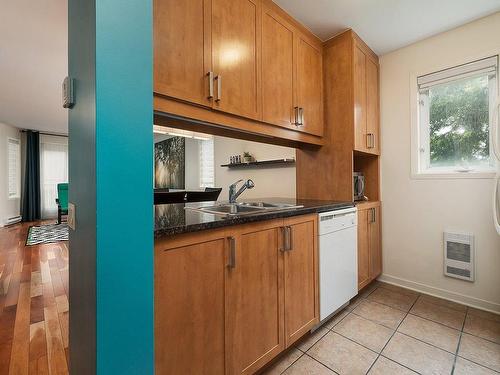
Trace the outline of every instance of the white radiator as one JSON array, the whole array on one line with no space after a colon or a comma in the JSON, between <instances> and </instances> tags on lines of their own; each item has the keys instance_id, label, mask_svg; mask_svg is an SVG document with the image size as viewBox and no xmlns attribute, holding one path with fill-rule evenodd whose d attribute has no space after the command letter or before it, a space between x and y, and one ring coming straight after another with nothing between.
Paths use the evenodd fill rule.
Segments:
<instances>
[{"instance_id":1,"label":"white radiator","mask_svg":"<svg viewBox=\"0 0 500 375\"><path fill-rule=\"evenodd\" d=\"M444 275L468 281L475 281L475 259L474 236L471 234L444 232Z\"/></svg>"},{"instance_id":2,"label":"white radiator","mask_svg":"<svg viewBox=\"0 0 500 375\"><path fill-rule=\"evenodd\" d=\"M11 217L6 219L4 223L5 227L6 226L14 224L21 222L22 217L19 215L17 216Z\"/></svg>"}]
</instances>

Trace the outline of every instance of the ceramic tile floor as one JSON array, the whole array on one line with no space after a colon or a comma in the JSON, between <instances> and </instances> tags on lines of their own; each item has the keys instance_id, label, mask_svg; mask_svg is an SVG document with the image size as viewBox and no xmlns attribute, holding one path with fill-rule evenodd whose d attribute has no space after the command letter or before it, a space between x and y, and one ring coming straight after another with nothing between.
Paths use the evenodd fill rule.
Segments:
<instances>
[{"instance_id":1,"label":"ceramic tile floor","mask_svg":"<svg viewBox=\"0 0 500 375\"><path fill-rule=\"evenodd\" d=\"M267 375L317 375L340 374L351 375L364 374L390 375L394 374L473 375L500 374L500 316L455 303L380 282L375 282L363 289L350 305L316 331L301 340L263 373Z\"/></svg>"}]
</instances>

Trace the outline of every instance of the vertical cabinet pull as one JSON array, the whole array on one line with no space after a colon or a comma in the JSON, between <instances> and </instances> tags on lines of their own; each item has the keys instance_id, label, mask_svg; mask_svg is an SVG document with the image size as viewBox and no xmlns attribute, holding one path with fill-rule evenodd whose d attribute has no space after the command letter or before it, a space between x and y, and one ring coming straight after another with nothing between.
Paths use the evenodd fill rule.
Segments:
<instances>
[{"instance_id":1,"label":"vertical cabinet pull","mask_svg":"<svg viewBox=\"0 0 500 375\"><path fill-rule=\"evenodd\" d=\"M284 227L280 227L281 241L280 249L278 249L282 252L284 252L288 249L286 249L287 244L286 235L286 228Z\"/></svg>"},{"instance_id":2,"label":"vertical cabinet pull","mask_svg":"<svg viewBox=\"0 0 500 375\"><path fill-rule=\"evenodd\" d=\"M367 148L375 148L375 134L371 133L368 133L367 136Z\"/></svg>"},{"instance_id":3,"label":"vertical cabinet pull","mask_svg":"<svg viewBox=\"0 0 500 375\"><path fill-rule=\"evenodd\" d=\"M236 242L234 237L228 237L229 245L229 251L230 249L229 256L229 261L228 268L233 269L236 267Z\"/></svg>"},{"instance_id":4,"label":"vertical cabinet pull","mask_svg":"<svg viewBox=\"0 0 500 375\"><path fill-rule=\"evenodd\" d=\"M376 221L376 208L371 208L370 211L370 223L375 223Z\"/></svg>"},{"instance_id":5,"label":"vertical cabinet pull","mask_svg":"<svg viewBox=\"0 0 500 375\"><path fill-rule=\"evenodd\" d=\"M222 79L221 75L217 75L215 78L215 79L217 82L217 95L215 99L216 103L217 102L221 101L221 97L222 83Z\"/></svg>"},{"instance_id":6,"label":"vertical cabinet pull","mask_svg":"<svg viewBox=\"0 0 500 375\"><path fill-rule=\"evenodd\" d=\"M212 99L214 95L214 83L213 85L214 77L214 73L211 71L210 70L207 74L209 83L209 88L208 99Z\"/></svg>"},{"instance_id":7,"label":"vertical cabinet pull","mask_svg":"<svg viewBox=\"0 0 500 375\"><path fill-rule=\"evenodd\" d=\"M293 250L293 241L292 228L289 226L287 227L288 231L288 247L287 251L289 251Z\"/></svg>"},{"instance_id":8,"label":"vertical cabinet pull","mask_svg":"<svg viewBox=\"0 0 500 375\"><path fill-rule=\"evenodd\" d=\"M293 124L297 126L299 126L299 107L294 107L294 122Z\"/></svg>"},{"instance_id":9,"label":"vertical cabinet pull","mask_svg":"<svg viewBox=\"0 0 500 375\"><path fill-rule=\"evenodd\" d=\"M299 125L302 126L304 125L304 110L301 106L299 109Z\"/></svg>"}]
</instances>

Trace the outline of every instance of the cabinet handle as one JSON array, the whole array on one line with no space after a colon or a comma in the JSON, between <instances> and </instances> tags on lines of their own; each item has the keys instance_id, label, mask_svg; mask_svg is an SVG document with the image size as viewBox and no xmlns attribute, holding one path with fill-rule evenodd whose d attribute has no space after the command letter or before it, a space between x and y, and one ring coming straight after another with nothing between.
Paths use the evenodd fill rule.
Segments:
<instances>
[{"instance_id":1,"label":"cabinet handle","mask_svg":"<svg viewBox=\"0 0 500 375\"><path fill-rule=\"evenodd\" d=\"M376 221L376 208L371 208L370 211L370 223L375 223Z\"/></svg>"},{"instance_id":2,"label":"cabinet handle","mask_svg":"<svg viewBox=\"0 0 500 375\"><path fill-rule=\"evenodd\" d=\"M299 126L299 107L294 107L294 122L293 124L297 126Z\"/></svg>"},{"instance_id":3,"label":"cabinet handle","mask_svg":"<svg viewBox=\"0 0 500 375\"><path fill-rule=\"evenodd\" d=\"M304 125L304 110L301 106L299 109L299 125L302 126Z\"/></svg>"},{"instance_id":4,"label":"cabinet handle","mask_svg":"<svg viewBox=\"0 0 500 375\"><path fill-rule=\"evenodd\" d=\"M212 99L214 95L214 87L213 83L214 77L214 73L211 71L210 70L207 74L209 83L209 90L208 99Z\"/></svg>"},{"instance_id":5,"label":"cabinet handle","mask_svg":"<svg viewBox=\"0 0 500 375\"><path fill-rule=\"evenodd\" d=\"M286 228L284 227L280 227L281 241L279 250L282 252L285 252L286 250Z\"/></svg>"},{"instance_id":6,"label":"cabinet handle","mask_svg":"<svg viewBox=\"0 0 500 375\"><path fill-rule=\"evenodd\" d=\"M287 251L289 251L293 250L293 241L292 228L289 226L287 227L288 231L288 246Z\"/></svg>"},{"instance_id":7,"label":"cabinet handle","mask_svg":"<svg viewBox=\"0 0 500 375\"><path fill-rule=\"evenodd\" d=\"M375 148L375 134L372 133L372 148Z\"/></svg>"},{"instance_id":8,"label":"cabinet handle","mask_svg":"<svg viewBox=\"0 0 500 375\"><path fill-rule=\"evenodd\" d=\"M374 148L375 146L375 135L372 133L368 133L367 136L367 148Z\"/></svg>"},{"instance_id":9,"label":"cabinet handle","mask_svg":"<svg viewBox=\"0 0 500 375\"><path fill-rule=\"evenodd\" d=\"M222 83L222 79L221 75L217 75L215 78L216 81L217 79L217 96L215 100L217 102L221 101L221 97Z\"/></svg>"},{"instance_id":10,"label":"cabinet handle","mask_svg":"<svg viewBox=\"0 0 500 375\"><path fill-rule=\"evenodd\" d=\"M228 268L233 269L236 267L236 247L235 238L233 237L228 237L229 245L230 246L229 261Z\"/></svg>"}]
</instances>

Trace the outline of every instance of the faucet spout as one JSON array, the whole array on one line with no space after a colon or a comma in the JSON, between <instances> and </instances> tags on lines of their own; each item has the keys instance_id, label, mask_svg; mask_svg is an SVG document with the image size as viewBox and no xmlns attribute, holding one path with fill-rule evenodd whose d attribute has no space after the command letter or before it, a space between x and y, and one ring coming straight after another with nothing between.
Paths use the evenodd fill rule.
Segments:
<instances>
[{"instance_id":1,"label":"faucet spout","mask_svg":"<svg viewBox=\"0 0 500 375\"><path fill-rule=\"evenodd\" d=\"M236 188L239 182L244 181L240 179L234 183L229 186L229 202L231 203L235 203L237 198L247 189L251 189L255 186L254 182L250 179L246 180L243 185L242 185L238 191L236 191Z\"/></svg>"}]
</instances>

